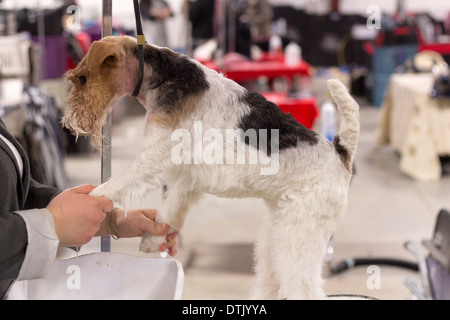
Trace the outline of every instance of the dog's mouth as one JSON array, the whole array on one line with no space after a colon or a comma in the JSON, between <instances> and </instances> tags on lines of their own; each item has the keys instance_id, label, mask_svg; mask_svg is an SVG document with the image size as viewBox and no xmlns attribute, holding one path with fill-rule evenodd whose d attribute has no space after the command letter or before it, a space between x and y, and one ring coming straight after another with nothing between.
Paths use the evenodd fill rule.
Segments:
<instances>
[{"instance_id":1,"label":"dog's mouth","mask_svg":"<svg viewBox=\"0 0 450 320\"><path fill-rule=\"evenodd\" d=\"M95 119L95 121L89 121L87 116L80 119L74 116L69 110L62 119L61 123L71 134L75 136L75 141L77 141L80 136L89 136L91 144L94 149L100 150L101 146L102 134L101 129L104 123Z\"/></svg>"},{"instance_id":2,"label":"dog's mouth","mask_svg":"<svg viewBox=\"0 0 450 320\"><path fill-rule=\"evenodd\" d=\"M69 130L72 135L73 135L78 139L79 136L89 136L90 134L90 133L82 129L78 128L71 127L70 125L64 125L65 128Z\"/></svg>"},{"instance_id":3,"label":"dog's mouth","mask_svg":"<svg viewBox=\"0 0 450 320\"><path fill-rule=\"evenodd\" d=\"M79 137L84 137L93 135L92 134L92 130L87 130L76 123L68 121L66 116L61 121L62 126L68 130L74 137L75 135L75 141L77 142Z\"/></svg>"},{"instance_id":4,"label":"dog's mouth","mask_svg":"<svg viewBox=\"0 0 450 320\"><path fill-rule=\"evenodd\" d=\"M71 134L72 134L77 137L80 136L85 136L89 135L91 131L89 127L88 129L85 122L84 127L81 123L83 122L77 120L70 111L67 111L61 121L62 126L69 130Z\"/></svg>"}]
</instances>

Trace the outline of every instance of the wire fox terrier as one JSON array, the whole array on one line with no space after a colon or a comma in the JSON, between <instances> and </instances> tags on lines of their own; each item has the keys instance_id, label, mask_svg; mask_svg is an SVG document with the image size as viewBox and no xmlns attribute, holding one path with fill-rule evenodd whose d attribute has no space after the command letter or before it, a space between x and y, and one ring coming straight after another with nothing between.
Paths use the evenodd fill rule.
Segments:
<instances>
[{"instance_id":1,"label":"wire fox terrier","mask_svg":"<svg viewBox=\"0 0 450 320\"><path fill-rule=\"evenodd\" d=\"M169 187L164 206L160 211L157 220L169 224L172 231L181 229L189 209L206 193L229 198L258 197L264 199L272 214L263 217L263 226L255 248L255 284L251 297L257 299L322 299L326 297L322 288L322 264L327 245L346 207L352 164L357 147L359 132L359 107L343 84L337 80L328 80L328 87L341 115L340 130L332 142L314 131L308 129L257 93L252 93L229 79L194 60L165 48L144 44L144 76L142 86L137 97L146 109L146 118L142 148L133 165L124 173L111 179L93 190L92 195L104 196L125 207L134 199L143 197L164 183ZM136 85L139 72L138 47L135 38L120 36L105 38L93 43L88 53L75 69L68 72L66 77L74 84L67 98L68 105L62 123L76 135L91 135L92 146L100 148L101 130L108 112L120 97L131 94ZM142 239L140 249L145 252L156 251L164 241L164 236L145 235Z\"/></svg>"}]
</instances>

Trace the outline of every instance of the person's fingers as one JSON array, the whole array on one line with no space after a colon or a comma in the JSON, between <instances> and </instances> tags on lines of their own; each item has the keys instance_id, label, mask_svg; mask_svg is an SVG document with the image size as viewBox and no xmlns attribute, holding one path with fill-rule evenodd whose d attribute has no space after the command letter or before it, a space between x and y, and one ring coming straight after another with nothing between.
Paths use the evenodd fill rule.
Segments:
<instances>
[{"instance_id":1,"label":"person's fingers","mask_svg":"<svg viewBox=\"0 0 450 320\"><path fill-rule=\"evenodd\" d=\"M166 238L166 241L168 241L160 246L160 251L163 251L168 250L168 254L171 256L175 256L178 251L178 237L176 236L178 233L179 232L175 232L170 234L172 237Z\"/></svg>"},{"instance_id":2,"label":"person's fingers","mask_svg":"<svg viewBox=\"0 0 450 320\"><path fill-rule=\"evenodd\" d=\"M166 239L166 243L163 244L160 249L162 249L161 251L175 247L176 247L178 240L178 236L177 238L178 232L179 231L177 231L167 234Z\"/></svg>"},{"instance_id":3,"label":"person's fingers","mask_svg":"<svg viewBox=\"0 0 450 320\"><path fill-rule=\"evenodd\" d=\"M103 212L109 212L113 210L114 209L114 205L112 201L104 197L95 197L101 207ZM93 191L96 187L97 186L89 185L82 185L71 189L73 193L80 194L89 195L91 191Z\"/></svg>"},{"instance_id":4,"label":"person's fingers","mask_svg":"<svg viewBox=\"0 0 450 320\"><path fill-rule=\"evenodd\" d=\"M169 255L173 257L174 256L177 254L178 250L177 248L173 247L172 246L169 250Z\"/></svg>"},{"instance_id":5,"label":"person's fingers","mask_svg":"<svg viewBox=\"0 0 450 320\"><path fill-rule=\"evenodd\" d=\"M153 209L142 209L138 211L147 218L142 224L142 228L141 226L142 231L150 233L156 235L164 235L168 232L170 228L167 224L163 223L159 223L155 222L155 218L158 211Z\"/></svg>"},{"instance_id":6,"label":"person's fingers","mask_svg":"<svg viewBox=\"0 0 450 320\"><path fill-rule=\"evenodd\" d=\"M80 186L70 189L76 193L81 194L88 194L93 190L97 187L96 186L90 185L80 185Z\"/></svg>"},{"instance_id":7,"label":"person's fingers","mask_svg":"<svg viewBox=\"0 0 450 320\"><path fill-rule=\"evenodd\" d=\"M154 221L155 221L156 215L158 211L154 209L140 209L142 210L138 210L148 218Z\"/></svg>"},{"instance_id":8,"label":"person's fingers","mask_svg":"<svg viewBox=\"0 0 450 320\"><path fill-rule=\"evenodd\" d=\"M169 241L176 237L178 235L178 231L177 231L167 234L166 239L166 241Z\"/></svg>"},{"instance_id":9,"label":"person's fingers","mask_svg":"<svg viewBox=\"0 0 450 320\"><path fill-rule=\"evenodd\" d=\"M104 197L95 197L100 205L102 209L103 212L109 212L113 210L114 209L114 205L112 201Z\"/></svg>"},{"instance_id":10,"label":"person's fingers","mask_svg":"<svg viewBox=\"0 0 450 320\"><path fill-rule=\"evenodd\" d=\"M154 222L154 221L149 219L143 226L143 231L146 232L150 233L154 235L164 235L168 232L170 228L169 225L162 223L162 224Z\"/></svg>"}]
</instances>

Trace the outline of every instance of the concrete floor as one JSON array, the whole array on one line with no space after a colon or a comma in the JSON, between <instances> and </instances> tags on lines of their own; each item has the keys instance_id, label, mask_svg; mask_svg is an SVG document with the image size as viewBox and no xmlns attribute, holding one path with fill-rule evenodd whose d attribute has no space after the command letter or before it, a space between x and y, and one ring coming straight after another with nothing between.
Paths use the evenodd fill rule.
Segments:
<instances>
[{"instance_id":1,"label":"concrete floor","mask_svg":"<svg viewBox=\"0 0 450 320\"><path fill-rule=\"evenodd\" d=\"M409 239L423 251L420 241L432 236L436 216L440 208L450 208L450 175L444 175L439 183L422 183L414 181L400 172L398 168L398 155L390 147L376 148L374 144L380 109L363 103L361 107L361 133L358 152L355 160L356 172L351 184L346 215L339 225L332 240L332 266L346 257L383 257L414 260L412 255L402 245ZM257 235L262 214L268 211L261 199L223 199L208 195L191 211L180 236L181 249L176 259L182 262L185 274L184 299L248 299L253 276L252 267L252 247ZM382 299L411 299L411 294L403 282L408 277L417 281L418 274L410 270L380 265L376 267L361 266L334 276L329 275L326 263L324 267L325 287L326 294L357 294ZM112 152L113 176L122 172L131 164L138 150L143 124L142 111L118 106L113 117L123 119L113 124ZM100 184L100 156L94 152L82 155L69 155L66 165L72 187L87 183ZM112 251L142 256L152 256L138 252L139 239L112 240ZM134 204L142 207L159 208L161 204L161 191L153 193L146 204ZM98 240L93 240L83 251L97 251L100 246Z\"/></svg>"}]
</instances>

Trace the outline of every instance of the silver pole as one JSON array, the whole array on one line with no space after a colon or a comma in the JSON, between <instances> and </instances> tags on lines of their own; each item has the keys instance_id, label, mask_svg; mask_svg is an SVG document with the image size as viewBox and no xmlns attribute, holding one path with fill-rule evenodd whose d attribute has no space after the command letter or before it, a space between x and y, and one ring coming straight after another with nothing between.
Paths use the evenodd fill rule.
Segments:
<instances>
[{"instance_id":1,"label":"silver pole","mask_svg":"<svg viewBox=\"0 0 450 320\"><path fill-rule=\"evenodd\" d=\"M101 182L103 183L109 180L111 176L111 130L112 124L111 113L107 113L106 122L102 129L102 137L103 135L102 143L101 166ZM102 0L102 37L112 36L112 0ZM111 252L110 237L111 236L107 235L105 236L101 236L101 252Z\"/></svg>"}]
</instances>

